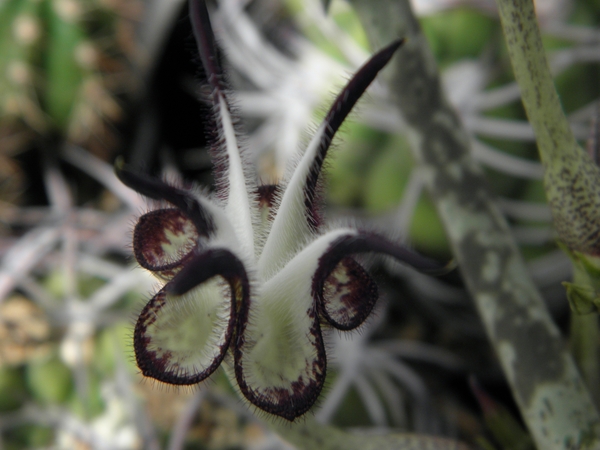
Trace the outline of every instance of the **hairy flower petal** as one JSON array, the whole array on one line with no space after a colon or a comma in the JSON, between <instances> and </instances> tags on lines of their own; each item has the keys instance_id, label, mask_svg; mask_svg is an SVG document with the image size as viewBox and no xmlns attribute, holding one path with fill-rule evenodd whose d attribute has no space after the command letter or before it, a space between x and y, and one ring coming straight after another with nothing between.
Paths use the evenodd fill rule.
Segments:
<instances>
[{"instance_id":1,"label":"hairy flower petal","mask_svg":"<svg viewBox=\"0 0 600 450\"><path fill-rule=\"evenodd\" d=\"M222 280L215 278L180 296L167 293L168 284L152 298L142 311L137 321L134 333L134 347L137 364L144 375L169 384L186 385L198 383L212 374L222 362L233 333L235 321L235 304L228 286ZM223 300L230 297L229 303Z\"/></svg>"},{"instance_id":2,"label":"hairy flower petal","mask_svg":"<svg viewBox=\"0 0 600 450\"><path fill-rule=\"evenodd\" d=\"M319 259L317 269L314 276L315 282L314 291L322 289L325 281L340 261L344 258L352 254L372 252L379 253L389 256L404 264L408 265L421 272L432 274L440 274L445 272L449 267L408 249L402 245L392 241L380 235L374 233L355 230L349 230L352 232L341 234L331 241L329 246ZM328 233L335 236L333 232Z\"/></svg>"},{"instance_id":3,"label":"hairy flower petal","mask_svg":"<svg viewBox=\"0 0 600 450\"><path fill-rule=\"evenodd\" d=\"M242 301L242 297L249 297L249 283L245 267L241 260L231 250L224 248L208 248L201 253L193 256L190 260L166 287L168 293L182 295L209 279L218 275L226 279L230 284L238 300Z\"/></svg>"},{"instance_id":4,"label":"hairy flower petal","mask_svg":"<svg viewBox=\"0 0 600 450\"><path fill-rule=\"evenodd\" d=\"M172 208L155 210L141 216L134 229L133 236L133 247L134 255L140 266L155 273L159 277L167 280L171 278L192 255L192 251L196 248L198 241L198 231L192 222L180 210Z\"/></svg>"},{"instance_id":5,"label":"hairy flower petal","mask_svg":"<svg viewBox=\"0 0 600 450\"><path fill-rule=\"evenodd\" d=\"M173 186L163 181L124 168L122 164L118 164L115 169L116 176L127 186L141 194L152 199L167 201L184 213L192 222L200 235L209 236L213 234L215 230L215 226L211 215L204 205L188 191Z\"/></svg>"},{"instance_id":6,"label":"hairy flower petal","mask_svg":"<svg viewBox=\"0 0 600 450\"><path fill-rule=\"evenodd\" d=\"M240 390L249 401L261 409L291 421L305 413L315 402L322 389L326 371L326 355L316 305L311 292L313 275L318 266L319 258L338 238L358 233L351 229L340 229L328 233L318 238L299 253L273 277L264 283L258 297L240 312L237 341L234 346L235 374Z\"/></svg>"},{"instance_id":7,"label":"hairy flower petal","mask_svg":"<svg viewBox=\"0 0 600 450\"><path fill-rule=\"evenodd\" d=\"M378 297L377 285L352 255L356 253L377 252L389 255L420 270L440 270L439 265L379 236L347 228L333 230L319 236L317 187L322 166L332 139L346 117L377 74L389 61L403 41L396 41L375 55L357 72L337 98L285 187L257 186L239 146L215 39L204 0L191 0L190 17L212 104L212 132L211 153L215 167L217 201L128 170L119 161L115 171L123 183L149 198L170 203L174 207L150 212L141 217L134 231L134 253L140 264L168 282L142 309L134 330L134 346L137 363L143 374L166 383L181 385L195 384L210 376L222 363L228 348L232 348L234 365L228 375L233 375L241 392L249 402L266 412L292 421L306 413L317 400L325 382L327 358L320 325L325 323L342 330L354 329L366 320Z\"/></svg>"},{"instance_id":8,"label":"hairy flower petal","mask_svg":"<svg viewBox=\"0 0 600 450\"><path fill-rule=\"evenodd\" d=\"M337 237L329 242L329 246L322 254L319 259L312 280L312 295L318 303L320 312L331 325L339 329L346 330L352 329L362 324L371 311L377 299L377 291L372 279L356 261L352 260L349 255L360 253L373 252L387 255L422 272L442 272L445 268L438 263L409 250L404 247L377 234L354 231Z\"/></svg>"},{"instance_id":9,"label":"hairy flower petal","mask_svg":"<svg viewBox=\"0 0 600 450\"><path fill-rule=\"evenodd\" d=\"M240 243L250 255L254 255L253 213L257 210L257 205L249 193L248 184L248 176L245 172L245 166L241 149L239 145L226 92L222 68L220 67L215 40L205 3L197 1L190 1L189 5L190 17L201 61L209 84L211 88L211 100L213 108L213 120L215 127L211 151L211 156L215 165L216 179L216 184L219 196L225 201L225 210L230 218L234 218L233 225L240 239Z\"/></svg>"},{"instance_id":10,"label":"hairy flower petal","mask_svg":"<svg viewBox=\"0 0 600 450\"><path fill-rule=\"evenodd\" d=\"M341 330L351 330L362 324L371 312L378 298L378 290L375 282L362 266L351 257L344 257L337 265L325 280L319 303L319 313L334 327Z\"/></svg>"},{"instance_id":11,"label":"hairy flower petal","mask_svg":"<svg viewBox=\"0 0 600 450\"><path fill-rule=\"evenodd\" d=\"M326 354L316 309L310 297L309 284L298 279L284 280L276 277L263 286L259 301L253 301L240 315L237 340L234 348L235 376L241 392L252 404L265 411L291 421L308 411L320 394L324 383L326 371Z\"/></svg>"},{"instance_id":12,"label":"hairy flower petal","mask_svg":"<svg viewBox=\"0 0 600 450\"><path fill-rule=\"evenodd\" d=\"M326 117L308 146L300 162L296 168L283 194L281 202L259 261L259 270L267 276L285 261L294 255L312 232L316 231L320 223L316 206L317 185L322 166L333 137L351 110L378 73L389 61L403 41L398 40L377 53L356 73L336 98Z\"/></svg>"}]
</instances>

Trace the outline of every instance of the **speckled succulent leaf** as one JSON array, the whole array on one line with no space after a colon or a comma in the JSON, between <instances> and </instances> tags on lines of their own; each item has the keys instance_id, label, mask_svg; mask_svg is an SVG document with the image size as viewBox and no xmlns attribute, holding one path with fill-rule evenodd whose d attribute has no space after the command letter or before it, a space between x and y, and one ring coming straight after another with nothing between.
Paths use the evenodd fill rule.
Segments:
<instances>
[{"instance_id":1,"label":"speckled succulent leaf","mask_svg":"<svg viewBox=\"0 0 600 450\"><path fill-rule=\"evenodd\" d=\"M522 417L533 437L537 448L600 447L600 421L595 404L544 303L510 234L508 226L484 183L484 176L471 159L468 138L456 114L445 97L427 43L407 0L380 0L374 8L372 0L351 0L371 43L384 42L400 33L406 34L411 45L400 55L387 81L396 106L405 118L412 137L412 150L428 175L426 183L445 226L466 284L480 313L480 317L501 364ZM548 93L555 90L545 58L543 45L532 0L497 0L497 4L507 44L524 104L543 109L544 113L561 110L556 91L550 103L545 105ZM560 157L575 148L572 138L564 139L568 121L552 113L534 118L528 110L530 122L545 144L550 144L548 157ZM490 251L499 258L493 264L499 268L491 278L481 267ZM576 183L564 183L557 177L555 187L573 191L594 178L585 176ZM572 175L571 162L567 160L566 175ZM424 79L431 89L423 96ZM564 225L573 227L573 221L566 220ZM462 176L455 176L457 167Z\"/></svg>"},{"instance_id":2,"label":"speckled succulent leaf","mask_svg":"<svg viewBox=\"0 0 600 450\"><path fill-rule=\"evenodd\" d=\"M249 403L268 413L293 421L311 408L322 390L326 374L327 359L321 327L328 324L342 330L353 329L365 321L377 299L377 287L367 272L352 257L353 253L380 252L412 265L421 270L440 269L439 265L376 235L345 227L323 232L319 225L316 189L320 171L333 136L358 99L401 44L397 41L374 56L349 82L337 99L297 167L283 186L257 186L246 173L248 169L239 148L218 60L215 41L204 1L192 1L190 13L201 60L210 86L216 136L211 151L218 173L215 198L210 198L131 171L117 163L117 175L127 186L148 197L172 205L141 216L134 233L134 252L141 265L167 282L142 310L134 331L134 344L137 362L144 375L172 384L192 384L202 381L219 367L227 351L232 353L233 367L227 372Z\"/></svg>"},{"instance_id":3,"label":"speckled succulent leaf","mask_svg":"<svg viewBox=\"0 0 600 450\"><path fill-rule=\"evenodd\" d=\"M498 2L498 8L516 81L519 85L523 104L535 135L540 157L544 167L544 185L553 220L554 227L559 238L569 249L596 256L600 255L600 167L596 164L594 156L582 149L574 136L564 112L550 72L532 2L503 0Z\"/></svg>"}]
</instances>

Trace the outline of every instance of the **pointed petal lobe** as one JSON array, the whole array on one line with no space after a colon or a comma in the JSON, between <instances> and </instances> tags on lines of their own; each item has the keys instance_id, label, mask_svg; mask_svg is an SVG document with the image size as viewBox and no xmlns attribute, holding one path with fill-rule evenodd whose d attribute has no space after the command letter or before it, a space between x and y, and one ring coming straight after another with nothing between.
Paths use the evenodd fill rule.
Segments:
<instances>
[{"instance_id":1,"label":"pointed petal lobe","mask_svg":"<svg viewBox=\"0 0 600 450\"><path fill-rule=\"evenodd\" d=\"M254 255L254 241L252 217L252 212L256 207L248 193L247 182L248 178L244 170L244 165L231 114L231 110L225 93L226 89L223 79L223 72L217 56L217 47L214 35L204 0L190 0L190 15L193 30L202 64L212 91L211 98L213 109L213 118L216 129L211 148L212 158L215 165L216 181L218 193L226 202L226 210L230 218L236 218L233 224L242 244L250 254Z\"/></svg>"},{"instance_id":2,"label":"pointed petal lobe","mask_svg":"<svg viewBox=\"0 0 600 450\"><path fill-rule=\"evenodd\" d=\"M317 183L323 163L332 140L339 128L360 98L378 74L382 70L402 44L404 40L396 40L370 58L355 74L336 98L318 132L310 144L303 160L308 156L306 166L305 179L303 184L305 213L310 226L316 228L318 221L316 215L315 200Z\"/></svg>"},{"instance_id":3,"label":"pointed petal lobe","mask_svg":"<svg viewBox=\"0 0 600 450\"><path fill-rule=\"evenodd\" d=\"M212 216L206 208L188 191L173 186L158 179L117 166L115 171L118 178L126 185L137 192L149 198L156 200L162 200L170 203L186 215L192 222L200 235L209 236L215 231L215 227Z\"/></svg>"},{"instance_id":4,"label":"pointed petal lobe","mask_svg":"<svg viewBox=\"0 0 600 450\"><path fill-rule=\"evenodd\" d=\"M287 186L260 259L259 270L268 275L283 262L294 254L309 235L317 229L320 223L316 201L318 181L322 166L333 137L358 100L380 71L390 60L403 41L399 40L391 44L372 57L352 78L335 100L324 121L309 144L300 162L296 168Z\"/></svg>"}]
</instances>

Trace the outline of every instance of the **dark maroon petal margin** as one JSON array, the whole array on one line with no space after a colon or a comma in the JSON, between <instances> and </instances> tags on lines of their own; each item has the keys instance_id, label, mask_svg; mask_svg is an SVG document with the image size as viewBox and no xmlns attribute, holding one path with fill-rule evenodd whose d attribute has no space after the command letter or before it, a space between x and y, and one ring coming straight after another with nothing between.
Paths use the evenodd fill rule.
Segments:
<instances>
[{"instance_id":1,"label":"dark maroon petal margin","mask_svg":"<svg viewBox=\"0 0 600 450\"><path fill-rule=\"evenodd\" d=\"M166 261L164 257L160 255L162 243L169 241L166 237L165 230L175 233L183 231L182 221L190 221L179 209L172 208L170 209L160 209L151 211L141 216L135 226L133 233L133 249L134 255L138 263L144 268L153 272L158 272L165 276L170 276L174 274L176 269L180 268L192 256L192 252L198 244L198 235L191 236L186 246L186 252L179 254L180 258L176 260Z\"/></svg>"},{"instance_id":2,"label":"dark maroon petal margin","mask_svg":"<svg viewBox=\"0 0 600 450\"><path fill-rule=\"evenodd\" d=\"M243 265L234 254L224 249L212 249L195 256L187 265L148 302L138 318L134 332L134 348L137 364L144 375L172 385L190 385L199 383L211 375L221 364L235 332L239 309L245 304L249 304L249 282ZM155 321L160 310L167 300L167 295L181 295L213 277L220 275L230 284L231 294L231 304L230 315L225 338L218 355L208 368L192 376L185 376L165 369L167 353L163 358L157 357L156 353L148 350L149 338L145 337L147 326Z\"/></svg>"},{"instance_id":3,"label":"dark maroon petal margin","mask_svg":"<svg viewBox=\"0 0 600 450\"><path fill-rule=\"evenodd\" d=\"M168 202L182 211L194 224L197 229L199 235L208 236L214 234L215 228L211 214L187 191L174 187L163 181L149 176L131 171L117 165L115 168L115 172L118 178L127 186L139 193L149 198L156 200L163 200Z\"/></svg>"},{"instance_id":4,"label":"dark maroon petal margin","mask_svg":"<svg viewBox=\"0 0 600 450\"><path fill-rule=\"evenodd\" d=\"M335 134L349 113L379 72L390 60L398 48L403 44L404 40L400 39L392 43L377 53L359 69L336 98L324 120L325 130L321 138L317 152L313 161L306 181L304 195L305 209L309 224L315 231L320 223L318 212L316 207L317 185L322 166L333 138Z\"/></svg>"},{"instance_id":5,"label":"dark maroon petal margin","mask_svg":"<svg viewBox=\"0 0 600 450\"><path fill-rule=\"evenodd\" d=\"M309 411L319 397L325 382L327 365L327 357L319 321L316 312L312 311L313 324L310 330L310 334L313 338L317 356L312 363L312 370L314 378L305 383L291 382L292 395L287 389L279 388L271 388L267 395L257 392L246 382L243 371L242 355L244 350L244 335L248 317L250 302L243 304L239 314L237 337L233 344L234 366L236 379L241 392L253 405L269 413L285 419L291 422ZM268 397L278 398L276 402L270 401Z\"/></svg>"},{"instance_id":6,"label":"dark maroon petal margin","mask_svg":"<svg viewBox=\"0 0 600 450\"><path fill-rule=\"evenodd\" d=\"M377 284L365 269L351 257L345 256L335 267L325 281L321 296L322 300L317 302L321 316L332 326L340 330L351 330L361 325L371 312L378 298L378 291ZM336 270L344 270L345 279L342 284L334 275ZM337 311L333 311L332 306L337 303L343 307ZM331 298L336 298L337 302L333 302Z\"/></svg>"},{"instance_id":7,"label":"dark maroon petal margin","mask_svg":"<svg viewBox=\"0 0 600 450\"><path fill-rule=\"evenodd\" d=\"M356 234L350 234L339 238L332 242L328 249L320 258L312 282L312 294L319 307L319 311L332 326L344 330L350 329L349 324L354 328L363 322L345 324L333 319L327 311L328 307L324 292L325 283L338 264L343 260L353 254L370 252L381 253L392 257L400 262L407 264L420 271L432 273L441 273L446 269L444 265L425 257L379 235L371 233L360 232ZM374 305L371 298L366 297L364 308L370 312ZM361 312L358 316L366 319L368 313Z\"/></svg>"}]
</instances>

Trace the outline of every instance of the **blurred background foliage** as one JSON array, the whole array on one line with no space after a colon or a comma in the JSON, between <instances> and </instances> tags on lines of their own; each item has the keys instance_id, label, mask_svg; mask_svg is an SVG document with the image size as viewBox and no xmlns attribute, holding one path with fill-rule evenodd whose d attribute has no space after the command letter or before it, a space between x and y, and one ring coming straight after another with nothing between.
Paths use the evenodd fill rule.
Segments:
<instances>
[{"instance_id":1,"label":"blurred background foliage","mask_svg":"<svg viewBox=\"0 0 600 450\"><path fill-rule=\"evenodd\" d=\"M120 154L138 169L211 187L211 164L206 152L203 126L206 107L197 101L199 68L183 3L133 0L0 0L0 393L0 448L152 449L209 448L290 448L239 402L222 374L197 389L175 389L142 380L135 366L131 344L131 322L157 284L130 260L130 230L137 214L148 209L143 200L115 180L110 164ZM314 415L320 422L374 431L395 430L449 436L488 449L533 449L471 301L456 273L438 281L406 271L383 260L368 260L378 279L382 296L377 317L352 336L328 335L331 366L327 388ZM472 137L473 155L481 164L529 264L530 273L543 294L551 313L569 341L569 309L561 282L571 279L569 259L557 249L545 201L534 138L519 100L493 0L414 0L413 4L443 76L446 91ZM265 182L276 181L345 80L369 55L366 37L348 3L333 0L326 15L320 2L293 0L222 1L214 5L214 24L228 65L241 126L247 133L248 154ZM451 258L445 233L409 151L407 136L383 86L375 85L337 139L327 172L326 211L329 220L350 220L386 231L422 252L442 260ZM600 3L596 0L538 0L538 13L558 92L577 138L584 144L597 117L600 88ZM597 342L578 359L599 358ZM599 387L590 386L598 404Z\"/></svg>"}]
</instances>

